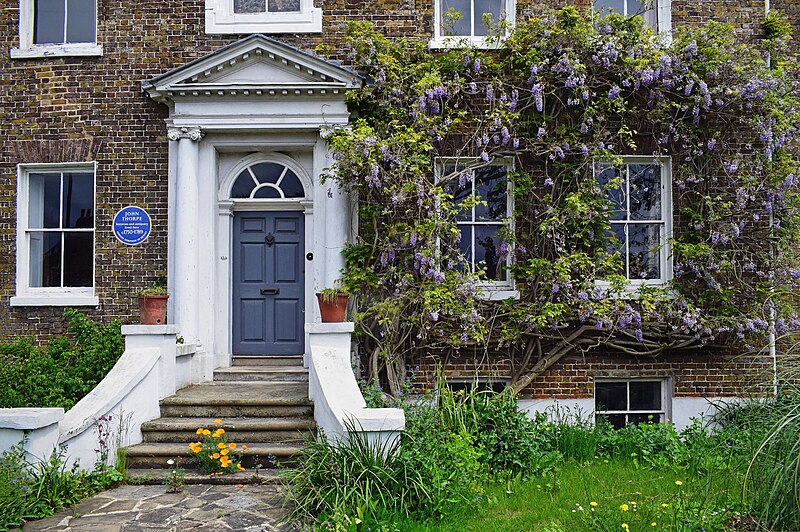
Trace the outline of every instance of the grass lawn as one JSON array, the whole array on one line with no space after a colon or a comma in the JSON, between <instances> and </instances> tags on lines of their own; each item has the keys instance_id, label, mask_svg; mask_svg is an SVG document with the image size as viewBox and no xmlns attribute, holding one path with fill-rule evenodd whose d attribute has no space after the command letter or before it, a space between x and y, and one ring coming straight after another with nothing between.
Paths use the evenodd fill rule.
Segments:
<instances>
[{"instance_id":1,"label":"grass lawn","mask_svg":"<svg viewBox=\"0 0 800 532\"><path fill-rule=\"evenodd\" d=\"M729 519L725 516L739 508L741 499L741 475L732 470L701 476L678 472L670 467L635 467L631 461L597 459L588 463L568 462L560 467L553 486L553 475L528 481L492 486L484 495L481 506L469 508L436 524L409 524L404 530L482 531L538 531L542 532L611 530L624 532L626 523L630 530L726 530L720 525Z\"/></svg>"}]
</instances>

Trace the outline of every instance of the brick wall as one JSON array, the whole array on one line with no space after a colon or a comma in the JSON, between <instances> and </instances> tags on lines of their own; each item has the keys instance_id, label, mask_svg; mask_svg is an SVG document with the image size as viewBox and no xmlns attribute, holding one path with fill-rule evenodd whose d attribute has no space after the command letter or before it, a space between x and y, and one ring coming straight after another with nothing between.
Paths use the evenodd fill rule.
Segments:
<instances>
[{"instance_id":1,"label":"brick wall","mask_svg":"<svg viewBox=\"0 0 800 532\"><path fill-rule=\"evenodd\" d=\"M61 309L44 307L10 308L7 300L15 294L16 170L17 163L91 158L97 162L95 287L101 303L87 314L131 322L135 312L134 291L149 285L166 271L167 189L167 145L164 122L168 111L141 94L139 83L207 54L244 36L208 36L204 34L204 0L140 0L133 2L98 0L98 40L104 47L104 56L10 60L8 50L18 45L19 0L0 0L0 234L0 341L19 335L44 336L62 330ZM323 35L277 35L273 37L310 51L326 43L331 59L346 60L342 33L348 20L370 20L391 36L431 35L433 7L429 0L329 0L316 2L324 11ZM688 24L700 27L709 17L724 18L740 26L742 38L749 38L763 11L763 3L745 0L720 0L697 2L674 0L673 25ZM144 206L152 216L153 232L145 244L129 247L116 241L110 227L114 214L129 203ZM589 6L589 0L561 0L554 2L521 0L517 6L520 20L550 7L572 4ZM798 1L784 1L786 9L798 10Z\"/></svg>"},{"instance_id":2,"label":"brick wall","mask_svg":"<svg viewBox=\"0 0 800 532\"><path fill-rule=\"evenodd\" d=\"M577 355L566 356L537 378L520 393L523 398L584 398L593 396L594 379L599 378L659 377L672 379L674 397L722 397L739 396L762 391L770 386L772 363L766 353L757 355L736 355L698 351L693 352L667 353L657 357L635 357L595 352L585 356ZM509 381L513 372L519 368L518 361L507 355L489 355L461 352L447 355L442 354L422 355L415 358L409 366L415 369L413 385L419 390L432 390L440 367L444 378L456 380L500 380Z\"/></svg>"}]
</instances>

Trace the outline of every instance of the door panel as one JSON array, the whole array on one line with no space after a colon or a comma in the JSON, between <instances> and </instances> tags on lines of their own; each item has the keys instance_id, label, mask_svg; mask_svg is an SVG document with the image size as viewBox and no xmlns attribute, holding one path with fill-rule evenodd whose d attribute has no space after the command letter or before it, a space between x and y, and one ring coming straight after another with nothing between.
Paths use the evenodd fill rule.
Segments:
<instances>
[{"instance_id":1,"label":"door panel","mask_svg":"<svg viewBox=\"0 0 800 532\"><path fill-rule=\"evenodd\" d=\"M304 350L304 269L303 256L304 252L303 213L285 212L247 212L234 215L233 256L233 355L279 355L302 354Z\"/></svg>"}]
</instances>

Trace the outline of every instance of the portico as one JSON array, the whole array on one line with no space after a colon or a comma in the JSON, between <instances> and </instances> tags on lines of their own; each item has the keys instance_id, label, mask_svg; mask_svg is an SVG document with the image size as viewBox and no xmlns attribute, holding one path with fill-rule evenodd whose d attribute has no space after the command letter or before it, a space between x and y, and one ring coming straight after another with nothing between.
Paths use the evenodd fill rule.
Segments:
<instances>
[{"instance_id":1,"label":"portico","mask_svg":"<svg viewBox=\"0 0 800 532\"><path fill-rule=\"evenodd\" d=\"M360 80L351 72L263 36L254 35L142 84L145 94L170 108L166 125L169 148L169 201L168 276L171 295L171 321L177 324L188 350L195 349L196 381L209 380L213 368L229 365L232 354L256 355L298 350L300 355L309 351L304 325L319 321L314 291L334 284L343 266L341 251L351 234L351 202L331 181L323 185L320 176L331 163L324 136L327 129L346 125L350 119L345 103L346 90L359 86Z\"/></svg>"}]
</instances>

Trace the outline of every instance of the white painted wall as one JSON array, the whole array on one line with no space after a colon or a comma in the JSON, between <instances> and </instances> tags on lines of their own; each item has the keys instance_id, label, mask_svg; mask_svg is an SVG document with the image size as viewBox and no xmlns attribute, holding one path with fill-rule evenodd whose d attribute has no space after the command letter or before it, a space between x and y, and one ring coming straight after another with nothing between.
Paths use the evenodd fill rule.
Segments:
<instances>
[{"instance_id":1,"label":"white painted wall","mask_svg":"<svg viewBox=\"0 0 800 532\"><path fill-rule=\"evenodd\" d=\"M369 442L381 445L384 450L391 448L397 440L401 431L405 429L405 417L402 409L392 408L367 408L350 365L350 333L355 329L352 322L343 323L323 323L305 324L311 346L310 356L307 356L309 369L309 394L314 403L315 420L318 426L330 440L337 441L347 437L349 427L366 436Z\"/></svg>"}]
</instances>

